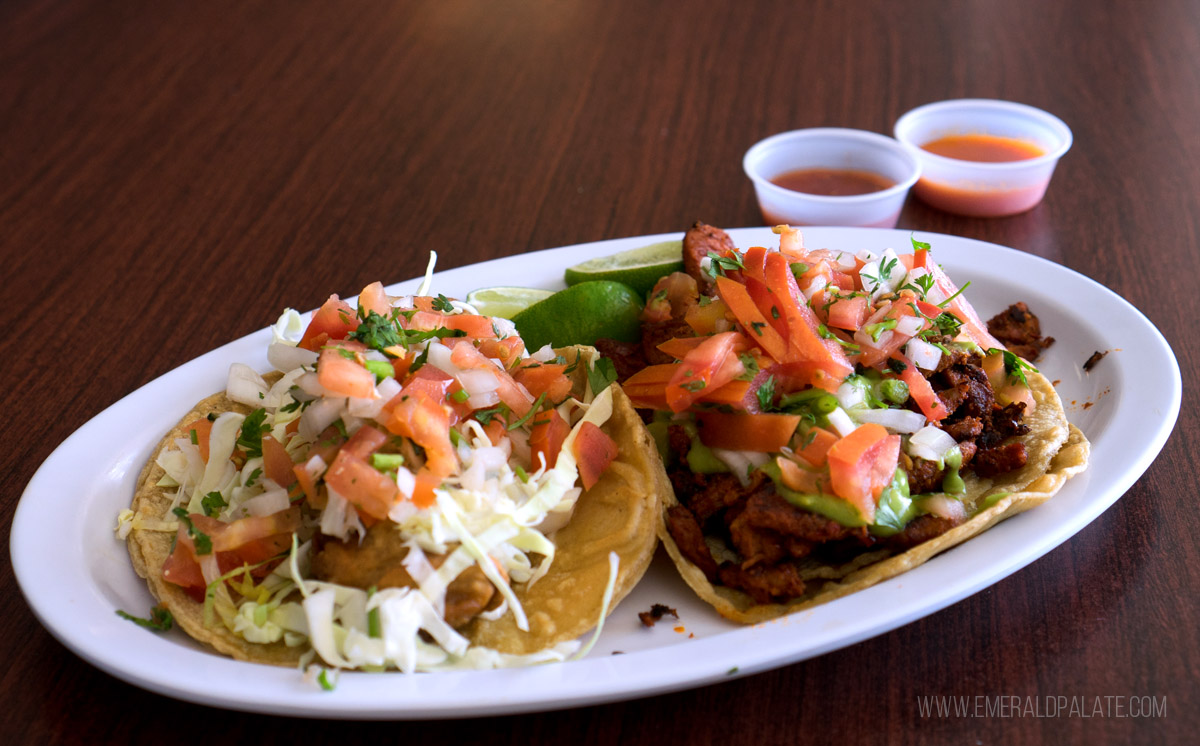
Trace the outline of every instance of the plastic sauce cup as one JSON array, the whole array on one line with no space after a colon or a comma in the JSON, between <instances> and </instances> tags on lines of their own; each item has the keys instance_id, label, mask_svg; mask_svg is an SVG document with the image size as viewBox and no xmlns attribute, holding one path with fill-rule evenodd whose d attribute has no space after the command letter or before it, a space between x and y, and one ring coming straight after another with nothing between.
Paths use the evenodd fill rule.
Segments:
<instances>
[{"instance_id":1,"label":"plastic sauce cup","mask_svg":"<svg viewBox=\"0 0 1200 746\"><path fill-rule=\"evenodd\" d=\"M980 99L958 99L929 104L909 111L897 121L894 130L896 139L910 147L921 161L923 174L913 189L917 197L931 206L960 215L979 217L997 217L1017 214L1032 209L1042 200L1058 161L1069 149L1073 140L1071 130L1059 118L1034 107L1007 101ZM922 149L923 145L954 135L985 135L1018 140L1037 147L1044 154L1034 158L1002 162L969 161L937 155Z\"/></svg>"},{"instance_id":2,"label":"plastic sauce cup","mask_svg":"<svg viewBox=\"0 0 1200 746\"><path fill-rule=\"evenodd\" d=\"M753 183L761 212L767 224L895 227L908 192L920 175L920 162L915 154L890 137L860 130L839 128L813 128L785 132L760 141L749 149L743 159L744 170ZM871 172L895 184L887 188L865 194L834 196L811 194L787 189L771 182L786 173L802 169L831 169Z\"/></svg>"}]
</instances>

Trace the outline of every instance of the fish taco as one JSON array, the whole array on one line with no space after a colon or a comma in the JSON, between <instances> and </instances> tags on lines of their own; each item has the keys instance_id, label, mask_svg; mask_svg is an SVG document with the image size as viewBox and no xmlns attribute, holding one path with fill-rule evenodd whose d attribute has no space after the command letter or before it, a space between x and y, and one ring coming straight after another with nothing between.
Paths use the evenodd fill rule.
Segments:
<instances>
[{"instance_id":1,"label":"fish taco","mask_svg":"<svg viewBox=\"0 0 1200 746\"><path fill-rule=\"evenodd\" d=\"M245 365L232 365L227 390L200 402L166 438L142 473L133 503L118 521L135 569L180 627L195 640L240 660L291 666L309 662L346 669L415 671L508 666L563 659L579 650L578 638L601 621L643 575L656 548L661 496L671 491L647 431L619 386L588 382L596 352L590 348L526 350L510 321L477 315L471 307L441 296L391 297L375 282L362 291L357 310L332 295L305 328L290 309L274 327L268 358L276 371L264 377Z\"/></svg>"},{"instance_id":2,"label":"fish taco","mask_svg":"<svg viewBox=\"0 0 1200 746\"><path fill-rule=\"evenodd\" d=\"M1068 421L1054 387L1034 366L1002 345L931 256L931 247L914 239L911 254L807 250L798 230L780 226L780 247L738 250L724 231L698 223L683 239L684 272L667 275L652 290L642 316L643 335L640 344L599 341L635 406L645 410L674 490L663 506L662 541L686 582L726 618L752 624L837 598L904 572L1011 515L1042 503L1087 466L1088 442ZM1037 322L1023 305L1014 315Z\"/></svg>"}]
</instances>

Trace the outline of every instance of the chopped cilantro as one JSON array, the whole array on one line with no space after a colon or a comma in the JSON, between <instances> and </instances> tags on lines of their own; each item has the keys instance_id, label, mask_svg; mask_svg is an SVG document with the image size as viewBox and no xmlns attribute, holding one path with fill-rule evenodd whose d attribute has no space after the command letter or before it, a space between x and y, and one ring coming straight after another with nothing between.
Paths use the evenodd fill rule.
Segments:
<instances>
[{"instance_id":1,"label":"chopped cilantro","mask_svg":"<svg viewBox=\"0 0 1200 746\"><path fill-rule=\"evenodd\" d=\"M923 242L916 240L914 235L910 234L910 240L913 247L914 251L921 250L929 251L931 248L931 243Z\"/></svg>"},{"instance_id":2,"label":"chopped cilantro","mask_svg":"<svg viewBox=\"0 0 1200 746\"><path fill-rule=\"evenodd\" d=\"M477 410L472 415L475 419L483 425L488 425L494 417L500 417L505 420L510 410L506 404L502 403L492 408Z\"/></svg>"},{"instance_id":3,"label":"chopped cilantro","mask_svg":"<svg viewBox=\"0 0 1200 746\"><path fill-rule=\"evenodd\" d=\"M1010 380L1014 382L1018 382L1025 387L1030 387L1025 372L1027 370L1038 373L1038 369L1011 352L997 348L991 348L985 351L988 356L998 353L1002 354L1003 358L1005 371Z\"/></svg>"},{"instance_id":4,"label":"chopped cilantro","mask_svg":"<svg viewBox=\"0 0 1200 746\"><path fill-rule=\"evenodd\" d=\"M761 336L763 334L762 329L767 325L766 322L761 322L755 321L750 324L757 335Z\"/></svg>"},{"instance_id":5,"label":"chopped cilantro","mask_svg":"<svg viewBox=\"0 0 1200 746\"><path fill-rule=\"evenodd\" d=\"M173 618L169 610L161 605L156 605L150 609L150 616L148 619L134 616L122 610L117 610L116 613L119 617L133 622L145 628L158 631L167 631L171 629L173 625Z\"/></svg>"},{"instance_id":6,"label":"chopped cilantro","mask_svg":"<svg viewBox=\"0 0 1200 746\"><path fill-rule=\"evenodd\" d=\"M932 288L935 282L932 275L926 274L916 278L911 282L905 284L901 289L908 289L919 295L923 300Z\"/></svg>"},{"instance_id":7,"label":"chopped cilantro","mask_svg":"<svg viewBox=\"0 0 1200 746\"><path fill-rule=\"evenodd\" d=\"M739 270L745 268L742 256L736 250L729 252L730 256L723 256L711 251L708 252L707 256L710 260L710 264L705 272L711 279L716 280L718 276L724 276L726 272Z\"/></svg>"},{"instance_id":8,"label":"chopped cilantro","mask_svg":"<svg viewBox=\"0 0 1200 746\"><path fill-rule=\"evenodd\" d=\"M409 374L414 373L426 364L429 354L429 349L427 345L415 358L409 369Z\"/></svg>"},{"instance_id":9,"label":"chopped cilantro","mask_svg":"<svg viewBox=\"0 0 1200 746\"><path fill-rule=\"evenodd\" d=\"M588 383L594 397L597 396L617 379L617 375L614 363L611 359L605 358L599 358L593 366L588 369Z\"/></svg>"},{"instance_id":10,"label":"chopped cilantro","mask_svg":"<svg viewBox=\"0 0 1200 746\"><path fill-rule=\"evenodd\" d=\"M432 300L432 306L433 310L446 313L450 313L454 311L454 307L451 301L447 297L440 293L437 297Z\"/></svg>"},{"instance_id":11,"label":"chopped cilantro","mask_svg":"<svg viewBox=\"0 0 1200 746\"><path fill-rule=\"evenodd\" d=\"M769 375L757 390L756 394L760 407L764 412L770 410L773 406L775 394L775 380L773 375Z\"/></svg>"},{"instance_id":12,"label":"chopped cilantro","mask_svg":"<svg viewBox=\"0 0 1200 746\"><path fill-rule=\"evenodd\" d=\"M967 283L950 297L938 304L939 307L943 308L947 307L950 303L967 289L971 284L970 280Z\"/></svg>"},{"instance_id":13,"label":"chopped cilantro","mask_svg":"<svg viewBox=\"0 0 1200 746\"><path fill-rule=\"evenodd\" d=\"M263 471L261 468L255 468L247 478L247 479L243 485L249 487L254 485L258 478L262 475Z\"/></svg>"},{"instance_id":14,"label":"chopped cilantro","mask_svg":"<svg viewBox=\"0 0 1200 746\"><path fill-rule=\"evenodd\" d=\"M526 423L538 413L546 399L546 392L542 392L533 403L529 411L526 415L520 418L507 426L507 430L514 430Z\"/></svg>"},{"instance_id":15,"label":"chopped cilantro","mask_svg":"<svg viewBox=\"0 0 1200 746\"><path fill-rule=\"evenodd\" d=\"M262 456L262 435L268 430L263 426L267 414L265 409L259 408L247 415L242 424L237 442L237 446L243 450L247 457L252 458Z\"/></svg>"},{"instance_id":16,"label":"chopped cilantro","mask_svg":"<svg viewBox=\"0 0 1200 746\"><path fill-rule=\"evenodd\" d=\"M172 511L187 528L188 535L192 537L197 555L206 555L212 553L212 543L210 537L197 529L195 527L191 519L185 509L181 507L177 507Z\"/></svg>"},{"instance_id":17,"label":"chopped cilantro","mask_svg":"<svg viewBox=\"0 0 1200 746\"><path fill-rule=\"evenodd\" d=\"M348 339L360 341L367 347L381 351L387 347L401 344L402 340L401 335L393 320L383 316L373 311L369 311L364 319L358 326L356 330L347 335Z\"/></svg>"},{"instance_id":18,"label":"chopped cilantro","mask_svg":"<svg viewBox=\"0 0 1200 746\"><path fill-rule=\"evenodd\" d=\"M832 333L824 323L818 326L818 334L824 339L834 340L845 349L854 352L858 352L860 348L857 344L845 341L838 336Z\"/></svg>"},{"instance_id":19,"label":"chopped cilantro","mask_svg":"<svg viewBox=\"0 0 1200 746\"><path fill-rule=\"evenodd\" d=\"M228 505L219 491L214 491L207 494L201 501L201 506L205 516L214 517L220 512L220 510Z\"/></svg>"}]
</instances>

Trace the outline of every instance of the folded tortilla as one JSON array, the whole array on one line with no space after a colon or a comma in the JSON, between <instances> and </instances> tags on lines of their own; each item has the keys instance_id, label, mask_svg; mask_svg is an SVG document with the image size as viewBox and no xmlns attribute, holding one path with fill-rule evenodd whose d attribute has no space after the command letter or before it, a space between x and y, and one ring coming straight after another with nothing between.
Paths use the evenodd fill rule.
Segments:
<instances>
[{"instance_id":1,"label":"folded tortilla","mask_svg":"<svg viewBox=\"0 0 1200 746\"><path fill-rule=\"evenodd\" d=\"M745 624L759 623L837 599L896 576L961 543L1001 521L1043 503L1060 490L1065 481L1086 469L1090 446L1082 432L1068 422L1060 399L1049 380L1039 373L1026 372L1037 407L1022 420L1031 431L1018 439L1026 446L1027 462L1021 469L986 479L965 471L963 477L968 489L962 500L970 518L945 533L898 554L888 549L869 550L843 565L833 565L808 558L800 560L800 572L807 586L804 595L782 604L760 604L740 590L712 584L700 569L684 557L662 521L658 534L684 580L702 598L726 618ZM678 502L673 491L663 505L663 514ZM974 513L991 498L994 503Z\"/></svg>"}]
</instances>

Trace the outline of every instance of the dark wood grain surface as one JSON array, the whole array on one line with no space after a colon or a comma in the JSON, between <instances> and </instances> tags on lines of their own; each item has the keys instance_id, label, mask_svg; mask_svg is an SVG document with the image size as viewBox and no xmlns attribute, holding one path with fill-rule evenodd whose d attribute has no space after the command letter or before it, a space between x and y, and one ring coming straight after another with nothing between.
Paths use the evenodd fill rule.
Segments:
<instances>
[{"instance_id":1,"label":"dark wood grain surface","mask_svg":"<svg viewBox=\"0 0 1200 746\"><path fill-rule=\"evenodd\" d=\"M356 741L543 743L1185 743L1200 731L1200 573L1196 404L1200 302L1200 5L1190 0L1066 1L558 2L238 2L7 0L0 4L0 267L7 343L0 373L0 557L6 557L13 510L35 469L70 433L132 390L202 353L263 326L284 306L312 309L331 291L349 296L374 278L392 282L421 274L430 248L440 251L442 269L566 244L682 229L697 219L732 228L761 221L740 161L747 147L768 134L801 126L847 126L888 133L899 114L921 103L963 96L1005 98L1049 109L1069 123L1076 138L1042 205L1026 215L994 220L959 218L909 200L899 226L989 240L1051 259L1107 285L1142 310L1172 343L1183 373L1184 399L1179 425L1157 461L1120 501L1072 539L1017 574L941 612L847 649L756 676L648 699L565 711L468 721L346 725L213 710L144 691L94 669L52 639L25 604L8 561L0 563L0 741L13 742ZM921 717L917 695L1165 696L1162 717Z\"/></svg>"}]
</instances>

